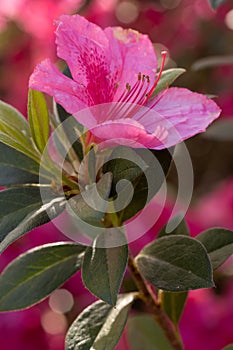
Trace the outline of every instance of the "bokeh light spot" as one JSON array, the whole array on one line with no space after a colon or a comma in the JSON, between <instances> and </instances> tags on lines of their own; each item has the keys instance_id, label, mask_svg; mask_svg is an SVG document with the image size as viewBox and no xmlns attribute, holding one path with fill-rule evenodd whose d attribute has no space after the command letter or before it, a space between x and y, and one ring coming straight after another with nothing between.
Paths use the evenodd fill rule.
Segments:
<instances>
[{"instance_id":1,"label":"bokeh light spot","mask_svg":"<svg viewBox=\"0 0 233 350\"><path fill-rule=\"evenodd\" d=\"M52 293L49 299L49 305L53 312L57 313L62 314L69 312L72 308L74 304L74 300L72 295L68 290L64 289L58 289Z\"/></svg>"},{"instance_id":2,"label":"bokeh light spot","mask_svg":"<svg viewBox=\"0 0 233 350\"><path fill-rule=\"evenodd\" d=\"M233 30L233 9L231 10L226 14L225 19L225 23L228 28L232 30Z\"/></svg>"},{"instance_id":3,"label":"bokeh light spot","mask_svg":"<svg viewBox=\"0 0 233 350\"><path fill-rule=\"evenodd\" d=\"M132 22L136 20L138 16L139 12L139 6L137 2L135 1L124 1L120 3L119 3L116 9L116 16L118 20L122 23L127 24Z\"/></svg>"},{"instance_id":4,"label":"bokeh light spot","mask_svg":"<svg viewBox=\"0 0 233 350\"><path fill-rule=\"evenodd\" d=\"M67 328L67 321L64 315L56 313L52 311L48 311L44 313L41 318L41 322L42 326L46 333L53 335L65 333L65 332Z\"/></svg>"}]
</instances>

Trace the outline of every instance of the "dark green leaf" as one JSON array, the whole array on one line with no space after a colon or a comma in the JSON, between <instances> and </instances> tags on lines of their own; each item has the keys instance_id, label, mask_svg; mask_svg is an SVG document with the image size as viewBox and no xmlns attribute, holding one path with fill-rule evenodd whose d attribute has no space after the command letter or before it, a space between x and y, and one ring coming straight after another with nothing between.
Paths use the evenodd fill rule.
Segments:
<instances>
[{"instance_id":1,"label":"dark green leaf","mask_svg":"<svg viewBox=\"0 0 233 350\"><path fill-rule=\"evenodd\" d=\"M222 228L214 228L203 232L196 237L205 247L210 257L211 262L214 270L215 269L217 268L221 265L233 254L233 231Z\"/></svg>"},{"instance_id":2,"label":"dark green leaf","mask_svg":"<svg viewBox=\"0 0 233 350\"><path fill-rule=\"evenodd\" d=\"M161 186L168 171L172 158L171 153L167 150L157 151L145 149L134 149L123 146L119 146L114 149L109 160L105 165L103 171L106 172L111 172L113 176L111 195L114 199L114 205L122 222L123 222L133 216L139 211L144 208L146 204L150 201L157 192Z\"/></svg>"},{"instance_id":3,"label":"dark green leaf","mask_svg":"<svg viewBox=\"0 0 233 350\"><path fill-rule=\"evenodd\" d=\"M43 153L45 147L48 141L49 135L49 115L47 107L46 101L43 94L39 91L29 89L28 96L28 118L32 136L34 142L40 152Z\"/></svg>"},{"instance_id":4,"label":"dark green leaf","mask_svg":"<svg viewBox=\"0 0 233 350\"><path fill-rule=\"evenodd\" d=\"M182 68L173 68L163 71L160 79L152 96L154 96L156 95L163 90L164 90L170 86L179 76L183 74L186 70Z\"/></svg>"},{"instance_id":5,"label":"dark green leaf","mask_svg":"<svg viewBox=\"0 0 233 350\"><path fill-rule=\"evenodd\" d=\"M28 124L26 120L22 114L20 112L10 105L2 101L0 101L0 125L2 122L6 123L13 128L15 128L23 133L26 137L30 138L30 133Z\"/></svg>"},{"instance_id":6,"label":"dark green leaf","mask_svg":"<svg viewBox=\"0 0 233 350\"><path fill-rule=\"evenodd\" d=\"M170 344L159 325L155 322L152 316L146 315L138 315L129 318L127 325L128 325L127 329L128 329L127 335L129 344L131 349L136 350L173 350Z\"/></svg>"},{"instance_id":7,"label":"dark green leaf","mask_svg":"<svg viewBox=\"0 0 233 350\"><path fill-rule=\"evenodd\" d=\"M130 308L135 296L133 293L120 295L116 305L114 308L102 301L98 301L86 308L77 318L71 326L66 337L66 350L88 350L92 349L99 350L113 350L119 340L124 328Z\"/></svg>"},{"instance_id":8,"label":"dark green leaf","mask_svg":"<svg viewBox=\"0 0 233 350\"><path fill-rule=\"evenodd\" d=\"M222 350L233 350L233 344L231 345L229 345L223 348Z\"/></svg>"},{"instance_id":9,"label":"dark green leaf","mask_svg":"<svg viewBox=\"0 0 233 350\"><path fill-rule=\"evenodd\" d=\"M34 161L23 154L8 146L0 142L0 186L5 186L17 184L30 183L39 183L39 165Z\"/></svg>"},{"instance_id":10,"label":"dark green leaf","mask_svg":"<svg viewBox=\"0 0 233 350\"><path fill-rule=\"evenodd\" d=\"M7 104L0 100L0 142L2 142L9 146L14 148L19 151L27 155L32 159L39 160L32 145L30 139L30 132L28 124L26 120L21 113L11 106Z\"/></svg>"},{"instance_id":11,"label":"dark green leaf","mask_svg":"<svg viewBox=\"0 0 233 350\"><path fill-rule=\"evenodd\" d=\"M176 235L169 235L169 236L158 239L151 244L145 247L136 258L136 262L140 271L146 279L158 288L169 291L186 291L191 289L206 288L214 287L211 264L208 255L203 245L196 240L186 236Z\"/></svg>"},{"instance_id":12,"label":"dark green leaf","mask_svg":"<svg viewBox=\"0 0 233 350\"><path fill-rule=\"evenodd\" d=\"M124 275L127 264L128 256L128 248L126 244L115 247L104 247L108 245L109 233L108 231L100 235L93 243L93 247L88 247L85 253L82 268L82 276L85 286L96 296L109 304L114 306L116 302L118 292L119 292ZM123 234L119 231L114 233L122 236Z\"/></svg>"},{"instance_id":13,"label":"dark green leaf","mask_svg":"<svg viewBox=\"0 0 233 350\"><path fill-rule=\"evenodd\" d=\"M48 189L47 191L43 190L44 200L42 203L40 192L40 188L34 187L17 187L6 190L0 192L0 241L1 239L0 249L1 253L7 246L27 232L28 232L34 228L48 222L62 212L64 208L64 197L57 197Z\"/></svg>"},{"instance_id":14,"label":"dark green leaf","mask_svg":"<svg viewBox=\"0 0 233 350\"><path fill-rule=\"evenodd\" d=\"M20 142L17 140L15 135L9 135L5 133L0 130L0 141L8 146L13 148L29 157L34 160L39 164L40 164L40 159L33 148L33 146L25 140L24 144ZM3 126L3 125L4 124L0 125Z\"/></svg>"},{"instance_id":15,"label":"dark green leaf","mask_svg":"<svg viewBox=\"0 0 233 350\"><path fill-rule=\"evenodd\" d=\"M189 236L190 234L189 230L186 223L184 219L183 219L174 230L168 233L166 231L166 224L159 233L158 238L165 236L172 235L184 235ZM181 214L179 214L172 219L173 223L174 224L177 219L178 223L180 220L180 216L183 217L183 215ZM171 224L171 221L170 222Z\"/></svg>"},{"instance_id":16,"label":"dark green leaf","mask_svg":"<svg viewBox=\"0 0 233 350\"><path fill-rule=\"evenodd\" d=\"M162 301L162 303L164 310L171 320L176 327L178 326L178 323L183 311L188 294L188 292L163 292Z\"/></svg>"},{"instance_id":17,"label":"dark green leaf","mask_svg":"<svg viewBox=\"0 0 233 350\"><path fill-rule=\"evenodd\" d=\"M104 227L102 221L105 217L105 213L108 202L107 202L109 195L111 187L112 175L109 173L105 173L98 183L94 183L86 187L85 191L80 194L73 197L68 201L67 210L71 216L75 224L80 231L84 234L95 239L99 233L103 231ZM96 229L99 227L101 230Z\"/></svg>"},{"instance_id":18,"label":"dark green leaf","mask_svg":"<svg viewBox=\"0 0 233 350\"><path fill-rule=\"evenodd\" d=\"M210 0L210 2L211 6L215 9L226 1L227 0Z\"/></svg>"},{"instance_id":19,"label":"dark green leaf","mask_svg":"<svg viewBox=\"0 0 233 350\"><path fill-rule=\"evenodd\" d=\"M23 309L39 302L60 286L80 269L82 254L86 247L77 244L60 242L45 245L34 248L21 255L8 265L1 275L0 278L0 311L6 311Z\"/></svg>"}]
</instances>

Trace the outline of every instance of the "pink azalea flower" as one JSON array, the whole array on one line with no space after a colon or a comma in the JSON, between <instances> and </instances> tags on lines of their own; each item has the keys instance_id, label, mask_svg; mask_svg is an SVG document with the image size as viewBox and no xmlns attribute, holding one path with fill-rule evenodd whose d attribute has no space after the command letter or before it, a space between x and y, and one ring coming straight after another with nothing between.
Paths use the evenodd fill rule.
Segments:
<instances>
[{"instance_id":1,"label":"pink azalea flower","mask_svg":"<svg viewBox=\"0 0 233 350\"><path fill-rule=\"evenodd\" d=\"M68 63L73 79L66 77L47 59L38 65L30 78L29 87L49 94L70 113L75 115L78 121L91 131L91 141L97 142L114 140L114 144L126 143L132 147L145 147L153 149L160 149L172 146L198 133L203 132L210 123L219 116L220 110L214 102L203 95L181 88L169 88L153 97L154 91L160 78L165 61L166 53L162 52L162 66L156 78L157 64L157 59L151 42L147 36L132 30L125 30L119 27L109 27L103 30L98 26L77 15L72 16L62 15L56 23L56 33L57 55Z\"/></svg>"}]
</instances>

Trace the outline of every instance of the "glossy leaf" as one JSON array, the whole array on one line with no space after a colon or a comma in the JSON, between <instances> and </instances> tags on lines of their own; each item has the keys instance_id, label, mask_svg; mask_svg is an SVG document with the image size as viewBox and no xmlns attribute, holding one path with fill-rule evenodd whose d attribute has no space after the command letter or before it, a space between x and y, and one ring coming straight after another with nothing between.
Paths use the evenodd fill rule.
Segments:
<instances>
[{"instance_id":1,"label":"glossy leaf","mask_svg":"<svg viewBox=\"0 0 233 350\"><path fill-rule=\"evenodd\" d=\"M104 227L102 221L105 216L105 212L110 191L111 187L112 176L109 172L100 179L98 183L94 183L86 187L85 191L80 194L73 197L68 201L67 210L73 219L74 222L78 229L79 229L85 234L95 239L99 233L103 231ZM102 229L99 232L98 227Z\"/></svg>"},{"instance_id":2,"label":"glossy leaf","mask_svg":"<svg viewBox=\"0 0 233 350\"><path fill-rule=\"evenodd\" d=\"M12 147L34 159L36 158L35 149L33 149L33 146L30 141L30 132L28 124L26 120L21 113L11 106L7 104L0 100L0 141L11 147Z\"/></svg>"},{"instance_id":3,"label":"glossy leaf","mask_svg":"<svg viewBox=\"0 0 233 350\"><path fill-rule=\"evenodd\" d=\"M88 307L79 315L71 326L66 337L66 350L87 350L91 349L100 350L114 350L116 345L119 340L124 328L130 308L135 296L132 292L128 294L124 294L119 296L115 307L112 307L102 301L98 301Z\"/></svg>"},{"instance_id":4,"label":"glossy leaf","mask_svg":"<svg viewBox=\"0 0 233 350\"><path fill-rule=\"evenodd\" d=\"M225 2L227 1L225 0L210 0L210 2L211 6L215 9Z\"/></svg>"},{"instance_id":5,"label":"glossy leaf","mask_svg":"<svg viewBox=\"0 0 233 350\"><path fill-rule=\"evenodd\" d=\"M45 147L48 141L49 135L49 115L46 102L43 93L35 90L29 89L28 96L28 118L32 136L34 142L40 152L43 153Z\"/></svg>"},{"instance_id":6,"label":"glossy leaf","mask_svg":"<svg viewBox=\"0 0 233 350\"><path fill-rule=\"evenodd\" d=\"M164 310L171 320L176 327L177 329L178 324L184 308L186 300L187 300L188 292L163 292L162 301L162 305Z\"/></svg>"},{"instance_id":7,"label":"glossy leaf","mask_svg":"<svg viewBox=\"0 0 233 350\"><path fill-rule=\"evenodd\" d=\"M86 247L73 243L66 243L60 242L40 246L30 250L16 258L13 262L9 264L0 276L0 311L6 311L24 309L42 300L61 285L80 269L82 254Z\"/></svg>"},{"instance_id":8,"label":"glossy leaf","mask_svg":"<svg viewBox=\"0 0 233 350\"><path fill-rule=\"evenodd\" d=\"M26 120L22 114L20 112L10 105L2 101L0 101L0 125L2 121L3 122L6 123L13 128L17 128L20 131L26 136L24 137L30 137L30 132L28 124Z\"/></svg>"},{"instance_id":9,"label":"glossy leaf","mask_svg":"<svg viewBox=\"0 0 233 350\"><path fill-rule=\"evenodd\" d=\"M186 70L182 68L170 68L172 69L165 70L163 71L158 83L154 92L152 96L154 96L156 95L163 90L167 89L178 77L184 73L185 73Z\"/></svg>"},{"instance_id":10,"label":"glossy leaf","mask_svg":"<svg viewBox=\"0 0 233 350\"><path fill-rule=\"evenodd\" d=\"M1 253L7 246L27 232L28 232L34 228L48 222L62 212L64 208L64 197L57 197L48 189L47 195L43 189L44 195L44 202L42 202L39 188L35 187L17 187L9 189L0 192L0 241L1 239L0 248Z\"/></svg>"},{"instance_id":11,"label":"glossy leaf","mask_svg":"<svg viewBox=\"0 0 233 350\"><path fill-rule=\"evenodd\" d=\"M113 176L111 195L114 199L115 209L123 222L135 215L139 211L145 207L145 206L157 192L161 186L168 171L172 158L171 154L168 150L156 151L144 149L133 149L128 147L120 146L114 149L110 157L109 161L105 163L104 172L111 172ZM123 209L119 210L119 207Z\"/></svg>"},{"instance_id":12,"label":"glossy leaf","mask_svg":"<svg viewBox=\"0 0 233 350\"><path fill-rule=\"evenodd\" d=\"M184 235L189 236L190 234L189 230L186 223L184 219L183 219L177 227L172 231L168 233L166 231L166 224L159 233L158 238L170 235ZM173 221L178 220L180 219L180 215L183 215L181 214L178 215L172 219Z\"/></svg>"},{"instance_id":13,"label":"glossy leaf","mask_svg":"<svg viewBox=\"0 0 233 350\"><path fill-rule=\"evenodd\" d=\"M138 315L129 318L127 325L127 336L130 348L134 350L173 350L170 344L159 325L155 322L152 316L148 315Z\"/></svg>"},{"instance_id":14,"label":"glossy leaf","mask_svg":"<svg viewBox=\"0 0 233 350\"><path fill-rule=\"evenodd\" d=\"M27 141L23 143L21 143L16 139L15 139L13 135L9 136L9 135L5 133L0 130L0 141L8 146L13 148L29 157L30 158L34 160L39 164L40 164L40 159L33 148L33 146L29 143ZM2 123L1 127L3 125Z\"/></svg>"},{"instance_id":15,"label":"glossy leaf","mask_svg":"<svg viewBox=\"0 0 233 350\"><path fill-rule=\"evenodd\" d=\"M127 265L128 257L128 249L127 245L122 245L115 247L107 248L100 248L108 245L109 232L101 234L93 243L93 246L86 249L82 267L82 278L85 285L94 295L111 305L115 305L117 299L117 295L120 289L121 285ZM118 235L124 235L118 230L119 231L114 233Z\"/></svg>"},{"instance_id":16,"label":"glossy leaf","mask_svg":"<svg viewBox=\"0 0 233 350\"><path fill-rule=\"evenodd\" d=\"M211 262L214 270L215 269L217 268L221 265L233 254L233 231L221 228L214 228L203 232L196 237L205 247L210 257Z\"/></svg>"},{"instance_id":17,"label":"glossy leaf","mask_svg":"<svg viewBox=\"0 0 233 350\"><path fill-rule=\"evenodd\" d=\"M0 142L0 186L5 186L18 184L29 183L39 183L39 165L34 161L23 154L17 151L13 148L6 145Z\"/></svg>"},{"instance_id":18,"label":"glossy leaf","mask_svg":"<svg viewBox=\"0 0 233 350\"><path fill-rule=\"evenodd\" d=\"M143 249L136 258L136 262L140 271L147 280L159 289L170 291L186 291L191 289L206 288L214 287L211 264L208 255L203 245L196 240L186 236L178 235L169 235L169 236L158 239Z\"/></svg>"}]
</instances>

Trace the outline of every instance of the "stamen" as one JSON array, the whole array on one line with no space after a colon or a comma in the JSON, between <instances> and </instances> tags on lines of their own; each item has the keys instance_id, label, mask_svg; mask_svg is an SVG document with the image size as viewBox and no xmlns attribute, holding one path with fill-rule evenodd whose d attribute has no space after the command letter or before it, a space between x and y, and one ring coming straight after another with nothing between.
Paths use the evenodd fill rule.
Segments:
<instances>
[{"instance_id":1,"label":"stamen","mask_svg":"<svg viewBox=\"0 0 233 350\"><path fill-rule=\"evenodd\" d=\"M153 93L161 77L163 69L164 69L166 57L167 55L167 51L162 51L161 54L162 58L162 62L161 65L160 70L156 79L151 89L148 93L146 97L146 99L144 103L146 103L149 99Z\"/></svg>"}]
</instances>

